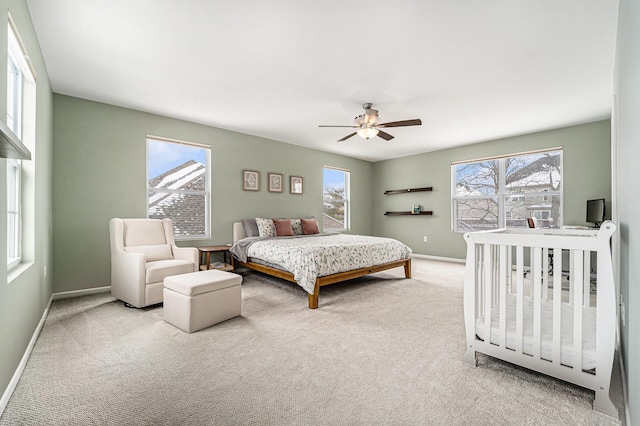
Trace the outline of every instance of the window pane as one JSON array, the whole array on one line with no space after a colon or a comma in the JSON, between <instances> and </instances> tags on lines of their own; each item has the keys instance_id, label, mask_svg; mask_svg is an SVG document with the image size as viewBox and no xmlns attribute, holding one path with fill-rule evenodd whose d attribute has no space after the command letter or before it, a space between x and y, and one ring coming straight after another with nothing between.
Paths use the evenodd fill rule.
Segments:
<instances>
[{"instance_id":1,"label":"window pane","mask_svg":"<svg viewBox=\"0 0 640 426\"><path fill-rule=\"evenodd\" d=\"M494 197L490 198L458 199L454 200L454 206L456 214L456 219L454 225L454 230L463 232L470 231L478 231L498 228L498 199Z\"/></svg>"},{"instance_id":2,"label":"window pane","mask_svg":"<svg viewBox=\"0 0 640 426\"><path fill-rule=\"evenodd\" d=\"M7 265L20 260L20 249L20 182L21 164L20 160L11 159L7 159Z\"/></svg>"},{"instance_id":3,"label":"window pane","mask_svg":"<svg viewBox=\"0 0 640 426\"><path fill-rule=\"evenodd\" d=\"M460 164L455 167L456 185L455 196L490 195L497 194L499 189L500 174L499 171L499 161L497 160L483 162Z\"/></svg>"},{"instance_id":4,"label":"window pane","mask_svg":"<svg viewBox=\"0 0 640 426\"><path fill-rule=\"evenodd\" d=\"M507 215L506 227L528 227L527 220L528 217L534 217L539 220L537 222L537 227L542 228L558 228L560 213L560 195L528 195L521 201L513 201L512 197L507 197L505 204Z\"/></svg>"},{"instance_id":5,"label":"window pane","mask_svg":"<svg viewBox=\"0 0 640 426\"><path fill-rule=\"evenodd\" d=\"M202 236L206 235L206 228L205 205L206 199L205 195L178 193L155 192L150 197L149 214L149 218L159 219L168 218L172 219L175 231L175 236ZM153 204L150 203L153 198Z\"/></svg>"},{"instance_id":6,"label":"window pane","mask_svg":"<svg viewBox=\"0 0 640 426\"><path fill-rule=\"evenodd\" d=\"M325 201L323 207L324 212L323 223L323 228L325 231L328 230L345 229L345 211L346 203L342 202L329 202Z\"/></svg>"},{"instance_id":7,"label":"window pane","mask_svg":"<svg viewBox=\"0 0 640 426\"><path fill-rule=\"evenodd\" d=\"M205 191L206 187L205 177L206 173L206 149L174 143L149 140L149 186L153 188L176 188L200 191Z\"/></svg>"},{"instance_id":8,"label":"window pane","mask_svg":"<svg viewBox=\"0 0 640 426\"><path fill-rule=\"evenodd\" d=\"M560 151L550 151L552 152L539 153L523 156L511 157L505 159L506 181L506 187L505 189L507 193L520 192L532 192L555 191L559 190L561 178L560 171Z\"/></svg>"}]
</instances>

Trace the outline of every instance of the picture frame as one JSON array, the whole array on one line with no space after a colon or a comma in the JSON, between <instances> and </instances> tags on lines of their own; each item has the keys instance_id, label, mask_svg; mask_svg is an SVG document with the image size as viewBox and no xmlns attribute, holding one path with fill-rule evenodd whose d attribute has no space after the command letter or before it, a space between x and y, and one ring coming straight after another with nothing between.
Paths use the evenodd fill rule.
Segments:
<instances>
[{"instance_id":1,"label":"picture frame","mask_svg":"<svg viewBox=\"0 0 640 426\"><path fill-rule=\"evenodd\" d=\"M293 194L303 194L303 178L299 176L290 176L290 193Z\"/></svg>"},{"instance_id":2,"label":"picture frame","mask_svg":"<svg viewBox=\"0 0 640 426\"><path fill-rule=\"evenodd\" d=\"M260 191L260 172L252 170L243 170L243 190L248 191Z\"/></svg>"},{"instance_id":3,"label":"picture frame","mask_svg":"<svg viewBox=\"0 0 640 426\"><path fill-rule=\"evenodd\" d=\"M283 192L283 175L279 173L270 173L272 172L268 173L268 191L271 192L275 192L279 193Z\"/></svg>"}]
</instances>

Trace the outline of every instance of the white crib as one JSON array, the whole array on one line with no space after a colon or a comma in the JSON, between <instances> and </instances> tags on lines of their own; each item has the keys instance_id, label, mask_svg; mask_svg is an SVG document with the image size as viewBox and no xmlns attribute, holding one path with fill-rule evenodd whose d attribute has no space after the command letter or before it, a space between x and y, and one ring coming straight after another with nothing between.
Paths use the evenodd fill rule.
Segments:
<instances>
[{"instance_id":1,"label":"white crib","mask_svg":"<svg viewBox=\"0 0 640 426\"><path fill-rule=\"evenodd\" d=\"M610 240L617 227L608 220L597 230L504 229L489 231L466 233L467 253L464 292L464 309L467 347L463 361L476 366L476 351L579 385L595 391L594 410L618 418L618 413L609 395L616 339L616 303L610 244ZM591 286L592 266L596 267L596 286ZM563 265L563 251L569 255L568 265Z\"/></svg>"}]
</instances>

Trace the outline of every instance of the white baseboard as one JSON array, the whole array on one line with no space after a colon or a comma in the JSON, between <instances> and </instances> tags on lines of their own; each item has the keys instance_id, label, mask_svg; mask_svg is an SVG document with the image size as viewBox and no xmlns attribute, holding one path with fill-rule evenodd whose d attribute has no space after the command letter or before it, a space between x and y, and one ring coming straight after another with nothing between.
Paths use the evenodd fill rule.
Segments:
<instances>
[{"instance_id":1,"label":"white baseboard","mask_svg":"<svg viewBox=\"0 0 640 426\"><path fill-rule=\"evenodd\" d=\"M110 292L111 288L110 286L105 286L103 287L99 287L95 288L70 291L55 293L54 292L52 296L53 300L57 300L77 297L106 292Z\"/></svg>"},{"instance_id":2,"label":"white baseboard","mask_svg":"<svg viewBox=\"0 0 640 426\"><path fill-rule=\"evenodd\" d=\"M52 295L43 313L40 321L34 332L22 358L0 400L0 416L2 415L19 381L39 335L43 327L51 306L53 299L53 295Z\"/></svg>"},{"instance_id":3,"label":"white baseboard","mask_svg":"<svg viewBox=\"0 0 640 426\"><path fill-rule=\"evenodd\" d=\"M53 300L56 300L107 292L111 291L109 286L56 293L52 294L49 301L35 330L22 358L0 400L0 416L2 415L18 383L25 368L34 346L47 318Z\"/></svg>"},{"instance_id":4,"label":"white baseboard","mask_svg":"<svg viewBox=\"0 0 640 426\"><path fill-rule=\"evenodd\" d=\"M411 254L411 257L431 260L442 261L448 262L465 264L467 260L463 259L453 258L428 255L416 254Z\"/></svg>"}]
</instances>

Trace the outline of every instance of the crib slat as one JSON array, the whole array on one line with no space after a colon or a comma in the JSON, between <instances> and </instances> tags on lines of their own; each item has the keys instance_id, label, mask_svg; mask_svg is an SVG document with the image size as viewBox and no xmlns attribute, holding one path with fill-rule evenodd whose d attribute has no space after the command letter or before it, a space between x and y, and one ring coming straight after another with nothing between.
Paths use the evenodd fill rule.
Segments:
<instances>
[{"instance_id":1,"label":"crib slat","mask_svg":"<svg viewBox=\"0 0 640 426\"><path fill-rule=\"evenodd\" d=\"M535 359L539 359L541 352L541 287L542 257L541 259L542 251L540 247L532 247L533 256L532 269L533 267L532 281L531 285L533 294L533 351L533 355Z\"/></svg>"},{"instance_id":2,"label":"crib slat","mask_svg":"<svg viewBox=\"0 0 640 426\"><path fill-rule=\"evenodd\" d=\"M506 328L507 320L506 305L507 283L507 246L503 245L499 245L499 273L500 277L499 282L500 287L499 292L500 321L499 326L500 331L499 336L499 345L504 348L506 347Z\"/></svg>"},{"instance_id":3,"label":"crib slat","mask_svg":"<svg viewBox=\"0 0 640 426\"><path fill-rule=\"evenodd\" d=\"M569 261L570 265L569 266L570 275L569 276L569 303L572 304L574 303L575 280L574 269L574 259L573 250L570 251Z\"/></svg>"},{"instance_id":4,"label":"crib slat","mask_svg":"<svg viewBox=\"0 0 640 426\"><path fill-rule=\"evenodd\" d=\"M517 290L516 299L516 352L522 355L523 347L523 317L524 295L524 270L523 266L524 262L524 251L522 246L516 246L516 292Z\"/></svg>"},{"instance_id":5,"label":"crib slat","mask_svg":"<svg viewBox=\"0 0 640 426\"><path fill-rule=\"evenodd\" d=\"M507 280L507 291L508 293L512 293L512 275L513 255L513 251L511 246L510 245L507 254L507 263L508 267Z\"/></svg>"},{"instance_id":6,"label":"crib slat","mask_svg":"<svg viewBox=\"0 0 640 426\"><path fill-rule=\"evenodd\" d=\"M552 362L559 365L561 360L560 356L561 352L561 319L562 297L562 249L554 248L553 253L554 264L553 267L553 351Z\"/></svg>"},{"instance_id":7,"label":"crib slat","mask_svg":"<svg viewBox=\"0 0 640 426\"><path fill-rule=\"evenodd\" d=\"M491 244L484 244L483 249L484 249L483 258L484 280L485 287L484 296L485 336L485 342L489 344L491 343L492 303L493 298L492 272L493 268L492 267Z\"/></svg>"},{"instance_id":8,"label":"crib slat","mask_svg":"<svg viewBox=\"0 0 640 426\"><path fill-rule=\"evenodd\" d=\"M548 248L543 246L542 251L542 299L547 301L548 297L548 292L549 288L548 283Z\"/></svg>"},{"instance_id":9,"label":"crib slat","mask_svg":"<svg viewBox=\"0 0 640 426\"><path fill-rule=\"evenodd\" d=\"M475 308L478 316L482 316L484 315L483 311L482 296L484 294L483 269L483 252L482 247L478 245L474 245L475 261L475 286L476 290L475 295ZM475 324L474 329L475 331Z\"/></svg>"},{"instance_id":10,"label":"crib slat","mask_svg":"<svg viewBox=\"0 0 640 426\"><path fill-rule=\"evenodd\" d=\"M584 251L584 282L583 295L584 293L583 301L583 305L587 307L591 306L590 289L590 251Z\"/></svg>"},{"instance_id":11,"label":"crib slat","mask_svg":"<svg viewBox=\"0 0 640 426\"><path fill-rule=\"evenodd\" d=\"M573 265L574 267L571 272L572 278L574 277L574 284L577 286L574 293L575 297L573 308L573 359L573 369L577 371L582 371L582 336L583 332L582 327L583 313L582 306L583 292L580 286L584 286L584 273L583 264L584 256L582 250L572 250Z\"/></svg>"}]
</instances>

